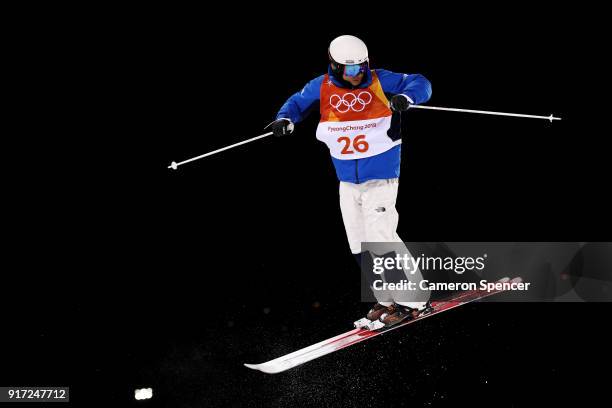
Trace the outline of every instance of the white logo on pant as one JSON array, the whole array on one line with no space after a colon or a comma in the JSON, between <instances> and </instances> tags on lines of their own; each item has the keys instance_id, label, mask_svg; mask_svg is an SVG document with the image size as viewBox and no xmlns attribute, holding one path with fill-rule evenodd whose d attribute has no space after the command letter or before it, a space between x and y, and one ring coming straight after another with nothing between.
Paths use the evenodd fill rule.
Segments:
<instances>
[{"instance_id":1,"label":"white logo on pant","mask_svg":"<svg viewBox=\"0 0 612 408\"><path fill-rule=\"evenodd\" d=\"M355 112L360 112L364 110L366 106L371 103L372 99L372 95L367 91L363 91L356 95L352 93L346 93L341 98L338 94L331 95L330 100L330 105L340 113L345 113L352 109Z\"/></svg>"}]
</instances>

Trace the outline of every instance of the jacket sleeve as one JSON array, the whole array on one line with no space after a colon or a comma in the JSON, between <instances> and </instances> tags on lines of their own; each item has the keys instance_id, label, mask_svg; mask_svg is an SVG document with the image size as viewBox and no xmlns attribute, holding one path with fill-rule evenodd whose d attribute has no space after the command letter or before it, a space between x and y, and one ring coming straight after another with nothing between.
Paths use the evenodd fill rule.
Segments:
<instances>
[{"instance_id":1,"label":"jacket sleeve","mask_svg":"<svg viewBox=\"0 0 612 408\"><path fill-rule=\"evenodd\" d=\"M417 104L425 103L430 99L432 92L431 84L423 75L417 74L408 74L396 73L382 69L375 69L384 92L394 94L403 94L410 98L412 103Z\"/></svg>"},{"instance_id":2,"label":"jacket sleeve","mask_svg":"<svg viewBox=\"0 0 612 408\"><path fill-rule=\"evenodd\" d=\"M320 98L320 89L325 75L321 75L306 84L304 88L290 97L281 108L276 116L276 119L284 118L289 119L294 123L298 123L304 119L310 111L314 104L318 103Z\"/></svg>"}]
</instances>

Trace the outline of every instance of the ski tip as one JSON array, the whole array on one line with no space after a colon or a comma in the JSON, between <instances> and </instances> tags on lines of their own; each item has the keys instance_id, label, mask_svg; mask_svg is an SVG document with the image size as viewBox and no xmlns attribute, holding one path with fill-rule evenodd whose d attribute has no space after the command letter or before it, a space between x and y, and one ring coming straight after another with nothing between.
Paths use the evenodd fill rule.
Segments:
<instances>
[{"instance_id":1,"label":"ski tip","mask_svg":"<svg viewBox=\"0 0 612 408\"><path fill-rule=\"evenodd\" d=\"M271 362L259 364L243 364L248 368L262 372L268 374L274 374L282 372L295 366L296 365L289 365L281 363L280 364Z\"/></svg>"},{"instance_id":2,"label":"ski tip","mask_svg":"<svg viewBox=\"0 0 612 408\"><path fill-rule=\"evenodd\" d=\"M509 277L503 277L505 278L501 278L498 282L503 283L505 283L511 280L510 279Z\"/></svg>"},{"instance_id":3,"label":"ski tip","mask_svg":"<svg viewBox=\"0 0 612 408\"><path fill-rule=\"evenodd\" d=\"M524 280L520 277L516 277L511 280L511 283L520 283Z\"/></svg>"}]
</instances>

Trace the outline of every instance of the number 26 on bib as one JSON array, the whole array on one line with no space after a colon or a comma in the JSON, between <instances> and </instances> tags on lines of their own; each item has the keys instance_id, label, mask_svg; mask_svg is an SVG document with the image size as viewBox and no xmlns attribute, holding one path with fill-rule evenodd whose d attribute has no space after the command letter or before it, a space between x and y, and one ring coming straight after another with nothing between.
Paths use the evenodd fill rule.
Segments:
<instances>
[{"instance_id":1,"label":"number 26 on bib","mask_svg":"<svg viewBox=\"0 0 612 408\"><path fill-rule=\"evenodd\" d=\"M351 138L347 136L338 137L337 142L341 144L342 146L341 154L344 155L354 154L356 150L356 152L363 153L367 152L369 148L369 144L365 139L367 135L357 135L352 141Z\"/></svg>"}]
</instances>

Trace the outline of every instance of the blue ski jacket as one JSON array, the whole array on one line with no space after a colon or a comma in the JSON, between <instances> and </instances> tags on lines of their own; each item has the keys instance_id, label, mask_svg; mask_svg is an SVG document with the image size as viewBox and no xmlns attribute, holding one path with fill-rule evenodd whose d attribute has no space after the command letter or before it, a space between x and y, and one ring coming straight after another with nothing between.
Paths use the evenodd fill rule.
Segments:
<instances>
[{"instance_id":1,"label":"blue ski jacket","mask_svg":"<svg viewBox=\"0 0 612 408\"><path fill-rule=\"evenodd\" d=\"M369 180L397 178L400 174L401 148L400 144L380 154L366 158L347 160L341 160L331 157L339 180L358 184ZM430 82L423 76L419 74L408 74L396 73L382 69L374 69L386 95L404 94L415 104L425 103L430 99L432 91ZM299 123L314 109L319 105L321 85L326 75L322 75L310 81L301 91L291 96L279 110L276 119L285 118L289 119L294 123ZM369 87L373 79L370 71L366 71L366 79L356 89ZM329 77L337 87L347 87L332 75L331 68L328 68ZM396 129L399 135L400 129Z\"/></svg>"}]
</instances>

